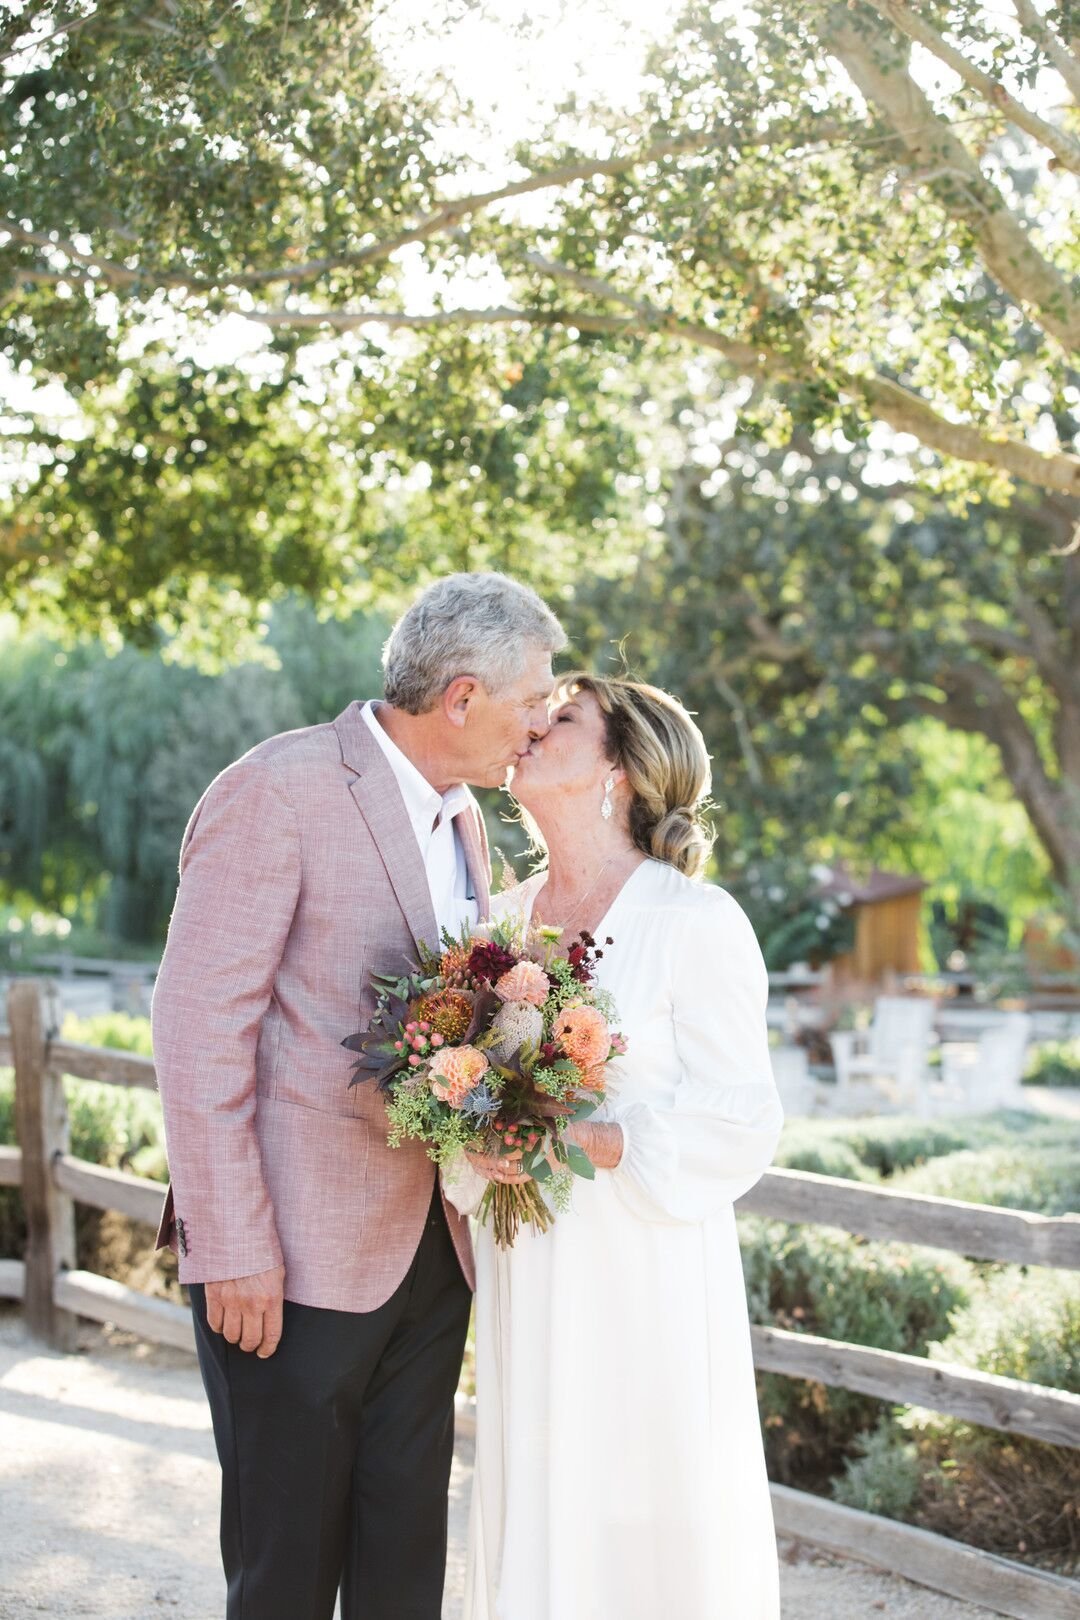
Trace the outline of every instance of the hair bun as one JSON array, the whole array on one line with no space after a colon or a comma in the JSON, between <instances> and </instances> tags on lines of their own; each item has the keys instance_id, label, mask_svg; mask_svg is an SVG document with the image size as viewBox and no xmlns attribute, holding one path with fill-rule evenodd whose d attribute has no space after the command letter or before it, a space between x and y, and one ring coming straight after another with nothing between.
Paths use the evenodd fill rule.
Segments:
<instances>
[{"instance_id":1,"label":"hair bun","mask_svg":"<svg viewBox=\"0 0 1080 1620\"><path fill-rule=\"evenodd\" d=\"M707 859L712 840L696 806L681 805L669 809L658 818L648 830L649 851L653 857L673 865L685 872L699 871Z\"/></svg>"}]
</instances>

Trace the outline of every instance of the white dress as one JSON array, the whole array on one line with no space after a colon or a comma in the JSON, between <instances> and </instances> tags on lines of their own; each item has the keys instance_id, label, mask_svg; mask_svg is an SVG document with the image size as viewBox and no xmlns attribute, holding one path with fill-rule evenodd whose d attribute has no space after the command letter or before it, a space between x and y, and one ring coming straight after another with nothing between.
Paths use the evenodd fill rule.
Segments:
<instances>
[{"instance_id":1,"label":"white dress","mask_svg":"<svg viewBox=\"0 0 1080 1620\"><path fill-rule=\"evenodd\" d=\"M464 1620L779 1620L777 1553L756 1399L744 1285L732 1206L769 1165L783 1120L766 1044L766 969L749 920L727 891L689 880L664 863L648 860L631 875L595 934L612 936L596 977L615 996L628 1054L612 1065L607 1103L596 1117L620 1123L626 1141L621 1166L574 1185L573 1207L543 1236L525 1228L510 1251L496 1249L489 1227L479 1228L476 1337L477 1437ZM457 1206L473 1210L484 1184L467 1168L447 1178ZM516 906L528 912L545 876L540 873L492 903L496 915Z\"/></svg>"}]
</instances>

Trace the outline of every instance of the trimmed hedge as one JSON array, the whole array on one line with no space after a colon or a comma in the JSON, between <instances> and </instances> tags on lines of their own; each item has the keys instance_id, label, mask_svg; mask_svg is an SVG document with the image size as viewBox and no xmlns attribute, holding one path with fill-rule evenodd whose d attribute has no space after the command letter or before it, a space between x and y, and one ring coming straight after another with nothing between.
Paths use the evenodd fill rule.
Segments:
<instances>
[{"instance_id":1,"label":"trimmed hedge","mask_svg":"<svg viewBox=\"0 0 1080 1620\"><path fill-rule=\"evenodd\" d=\"M1046 1215L1062 1215L1080 1209L1080 1154L1075 1146L1036 1147L1021 1145L1012 1147L1000 1146L960 1151L903 1173L894 1180L906 1191L972 1202L1025 1210Z\"/></svg>"},{"instance_id":2,"label":"trimmed hedge","mask_svg":"<svg viewBox=\"0 0 1080 1620\"><path fill-rule=\"evenodd\" d=\"M65 1093L69 1116L71 1152L83 1160L164 1181L167 1173L160 1103L156 1093L65 1077ZM149 1020L120 1014L110 1014L82 1021L69 1015L63 1026L64 1039L150 1054ZM103 1228L116 1224L103 1212L76 1205L76 1241L78 1265L112 1274L102 1259ZM22 1258L26 1237L21 1196L17 1188L0 1188L0 1258ZM13 1072L0 1069L0 1144L15 1143ZM116 1246L110 1238L110 1251Z\"/></svg>"},{"instance_id":3,"label":"trimmed hedge","mask_svg":"<svg viewBox=\"0 0 1080 1620\"><path fill-rule=\"evenodd\" d=\"M869 1243L845 1234L742 1216L739 1226L751 1321L916 1355L927 1355L930 1344L948 1333L952 1314L967 1302L968 1267L951 1256L889 1244ZM771 1476L786 1483L822 1488L863 1431L877 1423L882 1403L869 1397L771 1373L759 1375L758 1385Z\"/></svg>"},{"instance_id":4,"label":"trimmed hedge","mask_svg":"<svg viewBox=\"0 0 1080 1620\"><path fill-rule=\"evenodd\" d=\"M1080 1454L807 1382L768 1373L757 1380L771 1476L857 1507L912 1522L1013 1558L1075 1574L1080 1566ZM1068 1274L994 1265L904 1246L870 1243L844 1234L746 1218L739 1221L752 1320L919 1355L1080 1392L1080 1281ZM795 1122L785 1130L776 1163L935 1195L1053 1214L1080 1208L1080 1121L1064 1121L1015 1110L984 1117L929 1123L903 1119Z\"/></svg>"},{"instance_id":5,"label":"trimmed hedge","mask_svg":"<svg viewBox=\"0 0 1080 1620\"><path fill-rule=\"evenodd\" d=\"M1031 1049L1023 1078L1025 1084L1048 1086L1080 1086L1080 1038L1068 1041L1042 1042Z\"/></svg>"}]
</instances>

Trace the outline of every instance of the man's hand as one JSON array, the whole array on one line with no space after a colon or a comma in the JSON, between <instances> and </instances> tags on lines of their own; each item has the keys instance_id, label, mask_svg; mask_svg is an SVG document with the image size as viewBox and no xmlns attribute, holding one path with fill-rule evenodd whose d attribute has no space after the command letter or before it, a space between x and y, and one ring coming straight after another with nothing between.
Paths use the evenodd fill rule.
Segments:
<instances>
[{"instance_id":1,"label":"man's hand","mask_svg":"<svg viewBox=\"0 0 1080 1620\"><path fill-rule=\"evenodd\" d=\"M526 1183L532 1178L520 1171L521 1152L519 1150L503 1155L485 1155L467 1151L466 1157L474 1170L488 1181L511 1185L521 1185Z\"/></svg>"},{"instance_id":2,"label":"man's hand","mask_svg":"<svg viewBox=\"0 0 1080 1620\"><path fill-rule=\"evenodd\" d=\"M227 1341L248 1352L255 1351L262 1360L274 1354L281 1337L283 1313L283 1288L285 1269L283 1265L253 1275L235 1279L206 1282L205 1293L208 1326L214 1331L222 1333Z\"/></svg>"}]
</instances>

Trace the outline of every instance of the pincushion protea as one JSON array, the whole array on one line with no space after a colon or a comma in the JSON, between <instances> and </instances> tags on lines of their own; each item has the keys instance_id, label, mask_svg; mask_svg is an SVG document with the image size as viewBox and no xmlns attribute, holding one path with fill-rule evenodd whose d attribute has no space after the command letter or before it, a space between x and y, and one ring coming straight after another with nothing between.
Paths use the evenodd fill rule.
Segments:
<instances>
[{"instance_id":1,"label":"pincushion protea","mask_svg":"<svg viewBox=\"0 0 1080 1620\"><path fill-rule=\"evenodd\" d=\"M433 1031L439 1034L447 1041L452 1043L461 1042L468 1030L473 1016L473 1003L470 997L457 988L430 992L410 1004L410 1016L415 1020L429 1022Z\"/></svg>"}]
</instances>

